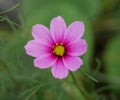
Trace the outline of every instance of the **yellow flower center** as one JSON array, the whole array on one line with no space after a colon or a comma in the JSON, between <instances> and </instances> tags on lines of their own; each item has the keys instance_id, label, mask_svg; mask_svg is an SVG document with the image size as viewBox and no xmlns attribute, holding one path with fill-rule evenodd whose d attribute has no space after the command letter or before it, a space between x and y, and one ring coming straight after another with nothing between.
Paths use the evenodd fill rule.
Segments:
<instances>
[{"instance_id":1,"label":"yellow flower center","mask_svg":"<svg viewBox=\"0 0 120 100\"><path fill-rule=\"evenodd\" d=\"M65 52L65 49L63 45L62 46L62 42L61 44L57 44L54 46L53 47L53 53L58 56L63 56Z\"/></svg>"}]
</instances>

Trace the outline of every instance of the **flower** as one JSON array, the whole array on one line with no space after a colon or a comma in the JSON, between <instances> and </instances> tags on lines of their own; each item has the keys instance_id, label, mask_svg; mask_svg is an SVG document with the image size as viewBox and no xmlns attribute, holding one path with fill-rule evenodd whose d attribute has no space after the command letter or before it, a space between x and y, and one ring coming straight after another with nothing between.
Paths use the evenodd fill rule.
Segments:
<instances>
[{"instance_id":1,"label":"flower","mask_svg":"<svg viewBox=\"0 0 120 100\"><path fill-rule=\"evenodd\" d=\"M53 76L56 78L60 79L65 78L68 76L69 71L75 71L80 68L80 67L83 63L82 59L79 56L83 55L86 51L87 49L87 45L85 40L80 38L83 36L84 32L84 26L83 22L77 21L74 22L67 27L69 28L67 28L63 18L60 16L57 17L52 19L51 23L50 24L50 29L40 24L37 24L33 26L32 31L32 35L34 39L35 40L30 40L25 46L26 53L31 56L35 57L34 64L37 68L44 69L51 67L51 71Z\"/></svg>"}]
</instances>

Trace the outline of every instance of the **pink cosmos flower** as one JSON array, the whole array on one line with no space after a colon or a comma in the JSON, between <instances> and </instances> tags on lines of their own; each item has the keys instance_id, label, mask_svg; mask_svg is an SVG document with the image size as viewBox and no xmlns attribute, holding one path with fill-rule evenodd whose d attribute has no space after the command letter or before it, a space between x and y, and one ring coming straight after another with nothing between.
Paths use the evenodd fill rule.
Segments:
<instances>
[{"instance_id":1,"label":"pink cosmos flower","mask_svg":"<svg viewBox=\"0 0 120 100\"><path fill-rule=\"evenodd\" d=\"M33 26L32 31L32 35L34 38L34 40L29 41L25 46L26 53L31 56L35 57L34 64L37 68L44 69L51 67L51 71L53 76L60 79L65 78L68 76L69 71L75 71L80 68L80 67L83 63L82 59L79 56L83 55L86 51L87 49L87 45L85 40L80 38L83 36L84 32L84 26L83 22L76 21L69 25L69 27L67 28L63 18L60 16L57 17L52 19L51 23L50 24L50 29L40 24L37 24Z\"/></svg>"}]
</instances>

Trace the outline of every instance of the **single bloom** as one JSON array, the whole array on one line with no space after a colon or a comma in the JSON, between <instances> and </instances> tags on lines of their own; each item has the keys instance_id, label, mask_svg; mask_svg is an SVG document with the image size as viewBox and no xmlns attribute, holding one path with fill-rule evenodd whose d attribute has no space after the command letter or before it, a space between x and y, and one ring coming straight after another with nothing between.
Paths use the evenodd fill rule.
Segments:
<instances>
[{"instance_id":1,"label":"single bloom","mask_svg":"<svg viewBox=\"0 0 120 100\"><path fill-rule=\"evenodd\" d=\"M26 53L31 56L35 57L34 64L34 66L41 69L45 69L51 67L51 71L53 76L56 78L60 79L65 78L68 76L69 71L75 71L80 68L80 67L83 63L82 59L79 57L82 55L86 52L87 48L87 45L85 40L80 38L83 36L85 28L84 25L84 23L79 21L76 21L72 23L67 27L64 20L61 16L60 16L53 18L50 24L50 29L40 24L37 24L33 26L32 31L32 35L34 39L35 40L30 40L25 46Z\"/></svg>"}]
</instances>

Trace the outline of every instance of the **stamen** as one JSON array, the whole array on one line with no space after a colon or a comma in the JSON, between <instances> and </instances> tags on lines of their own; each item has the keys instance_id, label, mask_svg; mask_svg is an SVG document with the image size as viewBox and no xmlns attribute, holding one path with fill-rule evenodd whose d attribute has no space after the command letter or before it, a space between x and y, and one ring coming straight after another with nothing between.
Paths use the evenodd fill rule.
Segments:
<instances>
[{"instance_id":1,"label":"stamen","mask_svg":"<svg viewBox=\"0 0 120 100\"><path fill-rule=\"evenodd\" d=\"M55 46L52 46L53 49Z\"/></svg>"},{"instance_id":2,"label":"stamen","mask_svg":"<svg viewBox=\"0 0 120 100\"><path fill-rule=\"evenodd\" d=\"M57 42L56 45L59 45Z\"/></svg>"},{"instance_id":3,"label":"stamen","mask_svg":"<svg viewBox=\"0 0 120 100\"><path fill-rule=\"evenodd\" d=\"M57 42L56 44L53 48L53 53L58 56L63 56L65 52L65 47L64 49L63 43L58 44Z\"/></svg>"},{"instance_id":4,"label":"stamen","mask_svg":"<svg viewBox=\"0 0 120 100\"><path fill-rule=\"evenodd\" d=\"M63 45L63 43L60 43L60 45Z\"/></svg>"}]
</instances>

